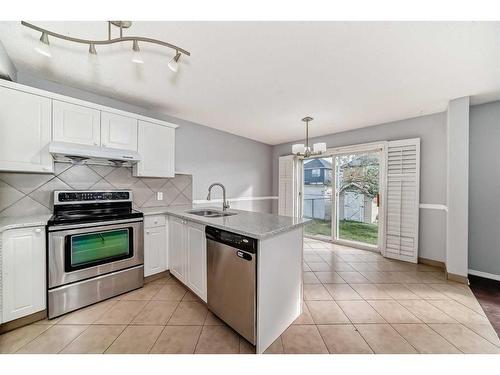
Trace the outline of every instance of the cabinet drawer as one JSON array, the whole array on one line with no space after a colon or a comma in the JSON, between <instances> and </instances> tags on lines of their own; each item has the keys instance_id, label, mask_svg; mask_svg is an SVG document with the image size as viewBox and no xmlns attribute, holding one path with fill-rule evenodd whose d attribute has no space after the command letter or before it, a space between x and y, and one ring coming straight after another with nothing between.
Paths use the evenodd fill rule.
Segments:
<instances>
[{"instance_id":1,"label":"cabinet drawer","mask_svg":"<svg viewBox=\"0 0 500 375\"><path fill-rule=\"evenodd\" d=\"M166 219L165 215L153 215L151 216L145 216L144 219L144 226L145 228L149 228L161 226L165 226L166 224Z\"/></svg>"}]
</instances>

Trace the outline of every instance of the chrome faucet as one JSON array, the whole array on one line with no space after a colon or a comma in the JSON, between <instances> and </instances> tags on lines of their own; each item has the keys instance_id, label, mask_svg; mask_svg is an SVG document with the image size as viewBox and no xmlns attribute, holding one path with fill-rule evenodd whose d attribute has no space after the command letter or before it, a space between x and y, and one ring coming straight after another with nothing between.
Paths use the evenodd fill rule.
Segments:
<instances>
[{"instance_id":1,"label":"chrome faucet","mask_svg":"<svg viewBox=\"0 0 500 375\"><path fill-rule=\"evenodd\" d=\"M230 206L226 199L226 190L224 186L220 183L214 183L209 186L208 191L207 200L211 200L211 189L215 186L219 186L222 188L223 194L223 211L226 211Z\"/></svg>"}]
</instances>

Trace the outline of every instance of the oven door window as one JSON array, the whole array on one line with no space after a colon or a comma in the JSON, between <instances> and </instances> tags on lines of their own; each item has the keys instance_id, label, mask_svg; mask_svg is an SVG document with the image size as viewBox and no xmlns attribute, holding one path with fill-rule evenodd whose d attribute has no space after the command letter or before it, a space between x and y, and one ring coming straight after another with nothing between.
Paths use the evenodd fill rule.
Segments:
<instances>
[{"instance_id":1,"label":"oven door window","mask_svg":"<svg viewBox=\"0 0 500 375\"><path fill-rule=\"evenodd\" d=\"M83 234L71 235L66 236L65 263L66 272L87 268L123 259L129 258L133 256L133 251L132 228L123 228L114 230L95 232Z\"/></svg>"}]
</instances>

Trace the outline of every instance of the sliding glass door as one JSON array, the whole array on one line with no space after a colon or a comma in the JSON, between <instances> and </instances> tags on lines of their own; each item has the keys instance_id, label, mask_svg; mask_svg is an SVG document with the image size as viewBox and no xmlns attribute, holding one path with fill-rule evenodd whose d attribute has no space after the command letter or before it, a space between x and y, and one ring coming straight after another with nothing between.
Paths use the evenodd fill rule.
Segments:
<instances>
[{"instance_id":1,"label":"sliding glass door","mask_svg":"<svg viewBox=\"0 0 500 375\"><path fill-rule=\"evenodd\" d=\"M379 231L380 175L380 159L381 151L342 154L335 157L335 185L336 199L334 219L334 239L342 241L355 242L367 246L377 246L379 241Z\"/></svg>"},{"instance_id":2,"label":"sliding glass door","mask_svg":"<svg viewBox=\"0 0 500 375\"><path fill-rule=\"evenodd\" d=\"M305 233L310 236L321 237L327 239L331 239L332 235L332 208L333 204L332 171L332 157L313 158L304 160L303 167L303 208L302 206L303 217L313 220L305 227Z\"/></svg>"},{"instance_id":3,"label":"sliding glass door","mask_svg":"<svg viewBox=\"0 0 500 375\"><path fill-rule=\"evenodd\" d=\"M302 194L303 200L302 211L303 217L313 220L305 228L305 234L309 236L357 246L379 248L381 243L380 238L382 232L380 226L379 208L381 200L380 191L382 149L353 151L346 153L333 153L327 156L305 159L303 163L303 187Z\"/></svg>"}]
</instances>

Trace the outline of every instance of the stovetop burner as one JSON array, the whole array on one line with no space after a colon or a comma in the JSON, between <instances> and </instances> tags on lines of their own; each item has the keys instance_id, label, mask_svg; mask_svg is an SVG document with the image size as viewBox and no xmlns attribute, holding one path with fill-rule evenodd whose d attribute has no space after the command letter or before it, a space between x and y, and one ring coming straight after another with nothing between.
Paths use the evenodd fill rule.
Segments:
<instances>
[{"instance_id":1,"label":"stovetop burner","mask_svg":"<svg viewBox=\"0 0 500 375\"><path fill-rule=\"evenodd\" d=\"M132 209L132 192L127 191L54 191L54 214L48 222L49 226L110 221L138 218L144 217L142 212Z\"/></svg>"}]
</instances>

